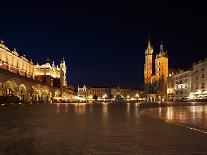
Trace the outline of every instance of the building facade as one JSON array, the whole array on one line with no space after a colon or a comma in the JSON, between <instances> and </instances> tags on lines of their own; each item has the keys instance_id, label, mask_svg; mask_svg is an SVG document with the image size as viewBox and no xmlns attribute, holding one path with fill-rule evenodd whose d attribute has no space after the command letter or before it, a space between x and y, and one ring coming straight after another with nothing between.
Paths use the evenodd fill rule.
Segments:
<instances>
[{"instance_id":1,"label":"building facade","mask_svg":"<svg viewBox=\"0 0 207 155\"><path fill-rule=\"evenodd\" d=\"M107 98L109 97L111 93L110 92L110 88L93 87L87 87L84 85L81 89L78 85L78 95L85 98L92 99L93 99L94 96L97 96L99 98Z\"/></svg>"},{"instance_id":2,"label":"building facade","mask_svg":"<svg viewBox=\"0 0 207 155\"><path fill-rule=\"evenodd\" d=\"M17 74L30 78L34 78L34 66L32 60L29 61L25 56L26 55L20 56L14 47L14 49L12 51L8 49L5 45L3 41L0 41L0 62L1 68Z\"/></svg>"},{"instance_id":3,"label":"building facade","mask_svg":"<svg viewBox=\"0 0 207 155\"><path fill-rule=\"evenodd\" d=\"M199 98L197 99L202 98L200 99L205 98L207 98L207 57L205 60L201 61L197 62L199 63L194 63L192 67L193 68L192 75L192 81L191 86L192 88L190 97L194 99L195 98Z\"/></svg>"},{"instance_id":4,"label":"building facade","mask_svg":"<svg viewBox=\"0 0 207 155\"><path fill-rule=\"evenodd\" d=\"M175 86L174 88L175 79L175 75L177 71L175 69L169 68L169 70L168 74L169 72L168 79L167 93L168 99L169 101L173 101L175 96L175 88L174 90Z\"/></svg>"},{"instance_id":5,"label":"building facade","mask_svg":"<svg viewBox=\"0 0 207 155\"><path fill-rule=\"evenodd\" d=\"M166 100L167 98L167 93L168 75L168 58L167 54L164 50L163 44L160 45L160 51L159 51L154 60L154 51L150 41L148 41L147 50L146 48L145 55L144 74L144 84L145 90L147 94L147 100L151 101L160 100Z\"/></svg>"},{"instance_id":6,"label":"building facade","mask_svg":"<svg viewBox=\"0 0 207 155\"><path fill-rule=\"evenodd\" d=\"M168 94L168 98L170 101L174 100L172 101L192 100L207 99L207 58L203 60L201 60L197 63L194 63L190 69L186 70L179 70L173 73L169 72L168 83L168 88L167 90Z\"/></svg>"},{"instance_id":7,"label":"building facade","mask_svg":"<svg viewBox=\"0 0 207 155\"><path fill-rule=\"evenodd\" d=\"M188 98L191 92L192 75L192 70L186 70L188 71L180 70L174 75L174 88L175 92L174 96L174 100L184 100Z\"/></svg>"},{"instance_id":8,"label":"building facade","mask_svg":"<svg viewBox=\"0 0 207 155\"><path fill-rule=\"evenodd\" d=\"M48 59L48 62L46 64L40 65L38 64L34 66L34 76L35 80L39 81L48 85L56 88L60 88L60 93L62 97L63 93L63 89L67 87L66 72L66 67L65 60L63 59L60 64L60 68L58 65L56 67L53 61L52 65Z\"/></svg>"},{"instance_id":9,"label":"building facade","mask_svg":"<svg viewBox=\"0 0 207 155\"><path fill-rule=\"evenodd\" d=\"M68 92L67 88L66 73L66 65L64 59L60 62L60 67L55 67L54 63L51 64L48 62L42 65L34 65L32 61L27 59L25 55L20 56L16 49L11 50L5 45L3 41L0 41L0 74L1 72L0 80L0 96L17 96L22 99L27 99L27 101L35 99L38 101L43 99L47 101L51 100L52 97L57 96L61 97ZM35 95L31 93L37 94L34 98L30 97ZM46 95L48 97L42 97Z\"/></svg>"},{"instance_id":10,"label":"building facade","mask_svg":"<svg viewBox=\"0 0 207 155\"><path fill-rule=\"evenodd\" d=\"M82 88L78 87L78 95L81 97L92 99L95 94L99 99L114 99L118 96L120 96L125 99L141 100L143 99L145 94L144 91L145 90L138 90L126 88L107 88L87 87L84 85Z\"/></svg>"}]
</instances>

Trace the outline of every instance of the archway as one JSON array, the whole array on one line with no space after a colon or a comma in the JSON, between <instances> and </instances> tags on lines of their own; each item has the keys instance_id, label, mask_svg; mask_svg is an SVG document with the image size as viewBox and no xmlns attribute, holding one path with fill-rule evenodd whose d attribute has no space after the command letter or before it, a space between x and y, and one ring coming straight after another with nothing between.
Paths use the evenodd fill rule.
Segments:
<instances>
[{"instance_id":1,"label":"archway","mask_svg":"<svg viewBox=\"0 0 207 155\"><path fill-rule=\"evenodd\" d=\"M19 96L21 101L24 102L25 102L27 97L26 98L27 92L27 90L25 85L23 84L22 83L19 87Z\"/></svg>"},{"instance_id":2,"label":"archway","mask_svg":"<svg viewBox=\"0 0 207 155\"><path fill-rule=\"evenodd\" d=\"M14 96L12 95L17 96L18 92L18 88L16 83L15 82L11 80L12 81L7 81L3 83L3 96Z\"/></svg>"}]
</instances>

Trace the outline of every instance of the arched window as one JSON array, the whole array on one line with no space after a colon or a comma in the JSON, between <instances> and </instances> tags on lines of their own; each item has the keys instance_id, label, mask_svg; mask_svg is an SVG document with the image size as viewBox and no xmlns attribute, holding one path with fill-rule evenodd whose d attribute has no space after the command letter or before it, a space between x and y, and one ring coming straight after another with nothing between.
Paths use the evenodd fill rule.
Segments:
<instances>
[{"instance_id":1,"label":"arched window","mask_svg":"<svg viewBox=\"0 0 207 155\"><path fill-rule=\"evenodd\" d=\"M20 100L23 101L24 101L24 94L23 90L20 90Z\"/></svg>"},{"instance_id":2,"label":"arched window","mask_svg":"<svg viewBox=\"0 0 207 155\"><path fill-rule=\"evenodd\" d=\"M13 95L12 89L8 88L6 90L6 95L8 96Z\"/></svg>"}]
</instances>

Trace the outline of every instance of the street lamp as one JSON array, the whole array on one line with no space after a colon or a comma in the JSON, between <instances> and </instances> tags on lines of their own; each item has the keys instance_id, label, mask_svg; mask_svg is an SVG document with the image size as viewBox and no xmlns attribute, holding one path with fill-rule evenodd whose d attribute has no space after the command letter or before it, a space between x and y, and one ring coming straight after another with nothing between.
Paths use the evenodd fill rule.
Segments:
<instances>
[{"instance_id":1,"label":"street lamp","mask_svg":"<svg viewBox=\"0 0 207 155\"><path fill-rule=\"evenodd\" d=\"M104 94L103 96L104 102L107 97L107 94Z\"/></svg>"},{"instance_id":2,"label":"street lamp","mask_svg":"<svg viewBox=\"0 0 207 155\"><path fill-rule=\"evenodd\" d=\"M135 96L138 101L139 95L140 94L136 94Z\"/></svg>"}]
</instances>

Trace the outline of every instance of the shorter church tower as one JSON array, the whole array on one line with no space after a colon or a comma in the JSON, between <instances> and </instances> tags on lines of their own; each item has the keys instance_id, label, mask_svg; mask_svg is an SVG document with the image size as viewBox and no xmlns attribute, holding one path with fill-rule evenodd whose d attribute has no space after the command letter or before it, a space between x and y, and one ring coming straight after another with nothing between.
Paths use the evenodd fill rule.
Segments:
<instances>
[{"instance_id":1,"label":"shorter church tower","mask_svg":"<svg viewBox=\"0 0 207 155\"><path fill-rule=\"evenodd\" d=\"M164 48L162 43L161 42L160 48L160 52L156 55L155 64L155 74L156 78L157 96L159 100L163 99L162 100L167 98L167 87L168 71L168 57L166 51L164 51Z\"/></svg>"}]
</instances>

